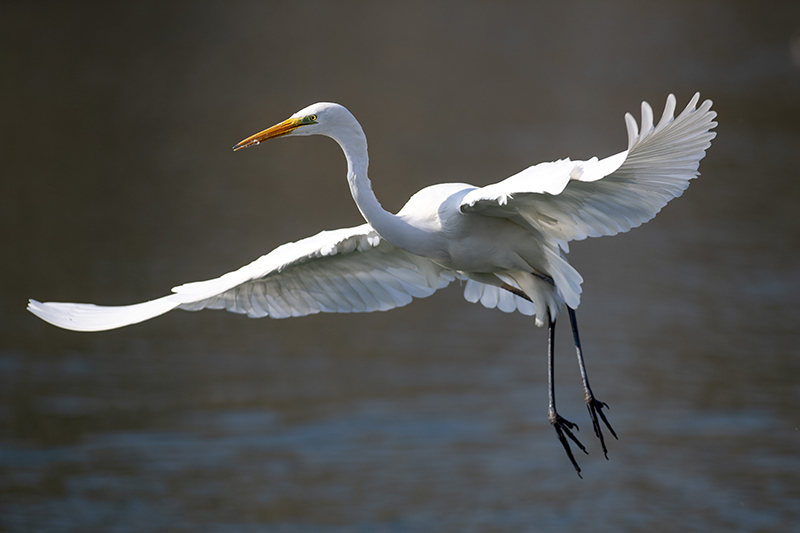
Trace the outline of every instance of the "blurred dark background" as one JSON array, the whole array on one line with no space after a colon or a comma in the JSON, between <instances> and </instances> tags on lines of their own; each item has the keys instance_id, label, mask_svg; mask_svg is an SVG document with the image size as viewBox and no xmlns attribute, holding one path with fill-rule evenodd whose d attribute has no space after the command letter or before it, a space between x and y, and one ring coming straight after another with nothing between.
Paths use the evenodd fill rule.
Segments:
<instances>
[{"instance_id":1,"label":"blurred dark background","mask_svg":"<svg viewBox=\"0 0 800 533\"><path fill-rule=\"evenodd\" d=\"M789 531L800 521L800 334L798 330L800 287L800 5L796 2L329 2L2 2L0 9L0 531L280 531ZM81 334L53 328L24 311L26 299L131 304L164 295L172 286L232 271L282 243L329 229L362 223L344 181L345 162L336 144L325 138L286 139L234 154L230 146L317 100L343 103L361 120L370 142L371 176L382 205L394 212L418 189L443 180L490 184L540 161L610 155L627 147L623 115L648 100L659 117L668 93L675 92L681 109L696 90L714 100L720 126L697 181L652 222L626 235L573 243L570 260L586 279L579 315L591 381L619 435L605 460L591 433L567 328L562 326L558 340L559 411L581 425L583 481L575 475L546 419L546 333L526 318L466 303L458 286L389 313L253 320L222 312L176 313L110 333Z\"/></svg>"}]
</instances>

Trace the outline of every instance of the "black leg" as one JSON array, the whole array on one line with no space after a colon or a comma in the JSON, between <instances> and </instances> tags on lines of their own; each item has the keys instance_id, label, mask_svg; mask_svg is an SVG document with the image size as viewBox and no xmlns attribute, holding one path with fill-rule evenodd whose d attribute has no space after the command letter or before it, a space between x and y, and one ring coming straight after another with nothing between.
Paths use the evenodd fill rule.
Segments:
<instances>
[{"instance_id":1,"label":"black leg","mask_svg":"<svg viewBox=\"0 0 800 533\"><path fill-rule=\"evenodd\" d=\"M611 426L601 408L608 408L607 404L596 399L593 394L589 384L580 342L575 312L573 309L567 306L568 312L570 319L577 355L585 393L585 399L592 423L595 434L600 440L605 457L608 459L607 450L604 439L598 419L598 414L616 440L619 439Z\"/></svg>"},{"instance_id":2,"label":"black leg","mask_svg":"<svg viewBox=\"0 0 800 533\"><path fill-rule=\"evenodd\" d=\"M549 388L549 421L556 431L558 438L565 450L579 477L581 470L573 455L569 442L566 437L569 437L584 453L588 453L585 448L572 432L571 429L579 429L577 425L563 418L557 413L555 404L554 381L554 357L555 349L554 345L555 327L556 322L548 315L548 366Z\"/></svg>"}]
</instances>

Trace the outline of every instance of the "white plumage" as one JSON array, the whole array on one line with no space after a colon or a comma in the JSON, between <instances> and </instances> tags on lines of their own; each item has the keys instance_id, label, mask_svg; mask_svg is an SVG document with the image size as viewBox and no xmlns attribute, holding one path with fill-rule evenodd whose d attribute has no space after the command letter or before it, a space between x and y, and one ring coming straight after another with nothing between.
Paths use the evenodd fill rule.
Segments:
<instances>
[{"instance_id":1,"label":"white plumage","mask_svg":"<svg viewBox=\"0 0 800 533\"><path fill-rule=\"evenodd\" d=\"M400 250L381 238L367 223L357 227L323 232L303 240L285 244L246 266L215 279L184 284L173 288L173 294L152 301L126 306L101 306L83 304L29 301L29 310L41 318L57 326L78 331L101 331L138 323L177 308L194 311L204 309L223 309L255 318L263 317L282 318L325 312L340 313L382 311L406 305L415 297L427 297L454 279L453 273L424 258Z\"/></svg>"},{"instance_id":2,"label":"white plumage","mask_svg":"<svg viewBox=\"0 0 800 533\"><path fill-rule=\"evenodd\" d=\"M28 309L44 320L62 328L83 331L107 330L141 322L177 308L189 310L224 309L254 317L282 318L324 312L366 312L392 309L430 295L456 279L466 280L465 299L504 311L535 315L537 324L548 323L549 419L577 473L581 473L566 437L586 451L571 431L577 426L558 415L555 406L553 359L556 316L566 303L584 385L584 395L595 432L608 456L598 416L616 437L602 410L607 405L594 397L586 374L575 315L580 300L582 277L565 259L569 241L625 232L652 219L665 204L686 190L715 134L710 100L697 107L697 93L680 115L674 117L676 99L670 95L659 123L655 126L651 107L642 103L642 131L629 113L625 117L629 141L627 150L601 160L573 161L566 159L532 166L498 183L480 188L460 183L435 184L416 193L396 215L386 212L375 198L368 175L367 140L360 125L349 111L338 104L318 103L301 110L292 117L237 144L235 151L275 137L319 134L331 137L340 145L347 160L347 176L352 195L367 223L357 227L324 232L297 242L285 244L248 265L219 278L177 286L170 295L149 302L117 307L30 301Z\"/></svg>"},{"instance_id":3,"label":"white plumage","mask_svg":"<svg viewBox=\"0 0 800 533\"><path fill-rule=\"evenodd\" d=\"M382 311L405 305L415 298L427 297L457 278L466 279L465 299L507 312L518 310L527 315L536 314L540 325L549 312L554 319L562 302L573 308L579 306L581 278L557 249L568 251L567 241L625 232L653 218L668 201L682 193L697 174L698 165L715 134L710 131L716 124L708 99L697 109L698 93L675 119L675 97L669 96L660 122L654 126L651 106L643 102L641 133L630 113L625 116L629 141L627 150L601 160L573 161L567 159L534 165L498 183L480 188L464 184L443 184L422 189L396 216L382 212L368 182L366 142L360 127L348 110L336 104L313 104L282 124L314 115L313 124L297 124L287 133L255 135L238 146L248 146L273 136L317 134L332 136L342 147L348 160L348 176L355 199L369 223L356 227L323 232L303 240L283 245L252 263L218 278L174 287L173 294L143 304L109 307L81 304L30 301L29 310L46 321L63 328L81 331L107 330L141 322L176 308L191 310L224 309L254 317L282 318L324 312L359 312ZM532 270L553 278L554 286L531 274ZM503 289L509 287L523 291L532 301Z\"/></svg>"}]
</instances>

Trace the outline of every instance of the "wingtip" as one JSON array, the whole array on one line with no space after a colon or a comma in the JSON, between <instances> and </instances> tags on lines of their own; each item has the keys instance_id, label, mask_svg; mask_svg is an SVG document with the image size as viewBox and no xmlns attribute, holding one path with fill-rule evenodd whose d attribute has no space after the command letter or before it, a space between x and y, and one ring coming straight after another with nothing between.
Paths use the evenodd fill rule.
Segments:
<instances>
[{"instance_id":1,"label":"wingtip","mask_svg":"<svg viewBox=\"0 0 800 533\"><path fill-rule=\"evenodd\" d=\"M668 94L667 99L665 106L667 108L672 107L670 108L675 108L676 104L677 106L677 101L676 97L673 93L669 93L671 94Z\"/></svg>"},{"instance_id":2,"label":"wingtip","mask_svg":"<svg viewBox=\"0 0 800 533\"><path fill-rule=\"evenodd\" d=\"M638 125L634 117L629 113L625 113L625 119L628 136L628 150L631 149L639 134Z\"/></svg>"},{"instance_id":3,"label":"wingtip","mask_svg":"<svg viewBox=\"0 0 800 533\"><path fill-rule=\"evenodd\" d=\"M28 311L40 319L53 325L61 327L56 319L52 309L48 309L47 304L29 298L26 310Z\"/></svg>"},{"instance_id":4,"label":"wingtip","mask_svg":"<svg viewBox=\"0 0 800 533\"><path fill-rule=\"evenodd\" d=\"M647 101L643 101L641 105L641 128L643 136L650 133L654 129L653 118L653 111L651 107Z\"/></svg>"}]
</instances>

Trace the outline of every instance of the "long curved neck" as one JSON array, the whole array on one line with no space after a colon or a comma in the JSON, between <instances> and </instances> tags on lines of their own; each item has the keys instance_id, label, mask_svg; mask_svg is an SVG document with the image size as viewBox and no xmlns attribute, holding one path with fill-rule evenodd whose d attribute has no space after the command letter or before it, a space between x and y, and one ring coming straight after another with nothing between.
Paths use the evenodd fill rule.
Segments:
<instances>
[{"instance_id":1,"label":"long curved neck","mask_svg":"<svg viewBox=\"0 0 800 533\"><path fill-rule=\"evenodd\" d=\"M347 177L353 199L366 221L377 231L380 236L396 246L407 251L421 255L426 255L425 244L428 240L424 231L410 224L402 218L383 209L372 190L371 182L368 176L368 166L369 162L366 137L357 121L353 118L352 123L341 129L331 136L341 147L347 160Z\"/></svg>"}]
</instances>

